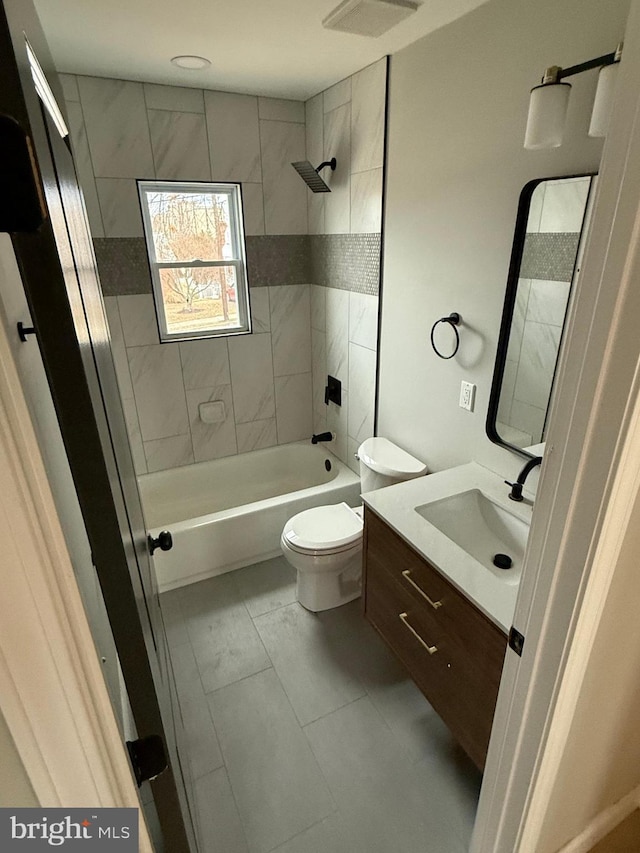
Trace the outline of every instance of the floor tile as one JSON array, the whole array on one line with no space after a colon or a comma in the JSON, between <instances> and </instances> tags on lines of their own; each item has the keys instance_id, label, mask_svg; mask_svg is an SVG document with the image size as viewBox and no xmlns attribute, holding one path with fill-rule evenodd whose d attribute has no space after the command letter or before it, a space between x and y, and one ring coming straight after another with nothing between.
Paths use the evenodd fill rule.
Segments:
<instances>
[{"instance_id":1,"label":"floor tile","mask_svg":"<svg viewBox=\"0 0 640 853\"><path fill-rule=\"evenodd\" d=\"M268 670L217 691L209 696L209 702L229 776L251 851L265 853L310 827L334 811L336 807L305 736L298 723L275 672Z\"/></svg>"},{"instance_id":2,"label":"floor tile","mask_svg":"<svg viewBox=\"0 0 640 853\"><path fill-rule=\"evenodd\" d=\"M256 617L296 601L296 572L283 557L277 557L258 564L241 569L233 573L239 593L250 615Z\"/></svg>"},{"instance_id":3,"label":"floor tile","mask_svg":"<svg viewBox=\"0 0 640 853\"><path fill-rule=\"evenodd\" d=\"M277 848L273 853L356 853L353 844L345 827L344 819L340 812L336 812Z\"/></svg>"},{"instance_id":4,"label":"floor tile","mask_svg":"<svg viewBox=\"0 0 640 853\"><path fill-rule=\"evenodd\" d=\"M164 593L160 597L160 605L167 638L168 643L170 648L190 641L187 632L185 623L180 606L181 589Z\"/></svg>"},{"instance_id":5,"label":"floor tile","mask_svg":"<svg viewBox=\"0 0 640 853\"><path fill-rule=\"evenodd\" d=\"M327 617L309 612L296 602L255 619L255 624L300 723L305 725L343 706L364 695L364 689L349 665L344 646L352 638L343 631L335 630L336 626Z\"/></svg>"},{"instance_id":6,"label":"floor tile","mask_svg":"<svg viewBox=\"0 0 640 853\"><path fill-rule=\"evenodd\" d=\"M181 599L182 610L205 692L208 693L270 667L271 663L248 612L240 600L235 583L229 573L191 586L185 590Z\"/></svg>"},{"instance_id":7,"label":"floor tile","mask_svg":"<svg viewBox=\"0 0 640 853\"><path fill-rule=\"evenodd\" d=\"M436 853L460 853L461 845L459 836L441 816L428 788L423 785L423 778L407 760L395 737L378 713L369 698L365 697L307 726L305 731L333 795L348 823L351 836L368 853L388 853L393 850L401 850L405 853L423 853L427 849Z\"/></svg>"},{"instance_id":8,"label":"floor tile","mask_svg":"<svg viewBox=\"0 0 640 853\"><path fill-rule=\"evenodd\" d=\"M223 761L207 699L202 686L194 655L189 643L178 647L171 653L179 700L184 726L184 743L191 770L191 776L195 780L223 766Z\"/></svg>"},{"instance_id":9,"label":"floor tile","mask_svg":"<svg viewBox=\"0 0 640 853\"><path fill-rule=\"evenodd\" d=\"M247 853L248 849L237 808L225 769L222 768L196 781L195 786L198 832L201 853Z\"/></svg>"}]
</instances>

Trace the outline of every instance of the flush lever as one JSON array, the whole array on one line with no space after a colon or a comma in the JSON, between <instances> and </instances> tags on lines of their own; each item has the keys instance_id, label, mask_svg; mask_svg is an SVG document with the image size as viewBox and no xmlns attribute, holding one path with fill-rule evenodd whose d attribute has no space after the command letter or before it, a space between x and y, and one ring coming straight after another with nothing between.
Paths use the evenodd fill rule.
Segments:
<instances>
[{"instance_id":1,"label":"flush lever","mask_svg":"<svg viewBox=\"0 0 640 853\"><path fill-rule=\"evenodd\" d=\"M173 542L171 533L165 530L160 532L157 538L153 538L150 534L147 538L150 553L152 556L157 548L163 551L167 551L171 550L173 546Z\"/></svg>"}]
</instances>

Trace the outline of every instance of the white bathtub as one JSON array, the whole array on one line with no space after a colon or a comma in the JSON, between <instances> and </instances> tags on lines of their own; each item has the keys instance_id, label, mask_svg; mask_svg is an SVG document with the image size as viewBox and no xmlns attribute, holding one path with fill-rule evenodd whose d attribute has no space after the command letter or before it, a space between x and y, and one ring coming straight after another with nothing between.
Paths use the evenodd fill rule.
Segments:
<instances>
[{"instance_id":1,"label":"white bathtub","mask_svg":"<svg viewBox=\"0 0 640 853\"><path fill-rule=\"evenodd\" d=\"M352 507L360 503L360 479L323 445L298 443L274 447L138 477L146 522L151 534L156 537L160 530L169 529L173 537L173 550L166 552L155 550L154 561L160 591L165 591L270 558L280 554L280 535L285 522L294 514L314 506L345 501ZM324 466L328 459L330 471Z\"/></svg>"}]
</instances>

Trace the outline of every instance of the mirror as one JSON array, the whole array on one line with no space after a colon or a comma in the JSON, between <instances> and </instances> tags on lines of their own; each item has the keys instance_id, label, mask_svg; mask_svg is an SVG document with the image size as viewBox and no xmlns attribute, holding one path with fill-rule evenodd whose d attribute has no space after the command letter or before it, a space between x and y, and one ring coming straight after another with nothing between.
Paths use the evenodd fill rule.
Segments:
<instances>
[{"instance_id":1,"label":"mirror","mask_svg":"<svg viewBox=\"0 0 640 853\"><path fill-rule=\"evenodd\" d=\"M535 455L525 449L544 441L548 410L570 296L578 277L582 237L585 233L597 177L584 175L534 180L525 185L520 197L486 428L488 437L494 442L526 456Z\"/></svg>"}]
</instances>

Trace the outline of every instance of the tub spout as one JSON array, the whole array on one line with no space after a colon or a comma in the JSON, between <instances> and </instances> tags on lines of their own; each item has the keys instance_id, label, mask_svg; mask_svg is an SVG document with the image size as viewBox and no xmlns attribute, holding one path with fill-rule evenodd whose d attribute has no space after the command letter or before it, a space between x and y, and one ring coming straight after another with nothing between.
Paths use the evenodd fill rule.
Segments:
<instances>
[{"instance_id":1,"label":"tub spout","mask_svg":"<svg viewBox=\"0 0 640 853\"><path fill-rule=\"evenodd\" d=\"M320 442L327 442L333 440L333 432L324 432L319 434L314 434L311 439L312 444L316 444Z\"/></svg>"}]
</instances>

